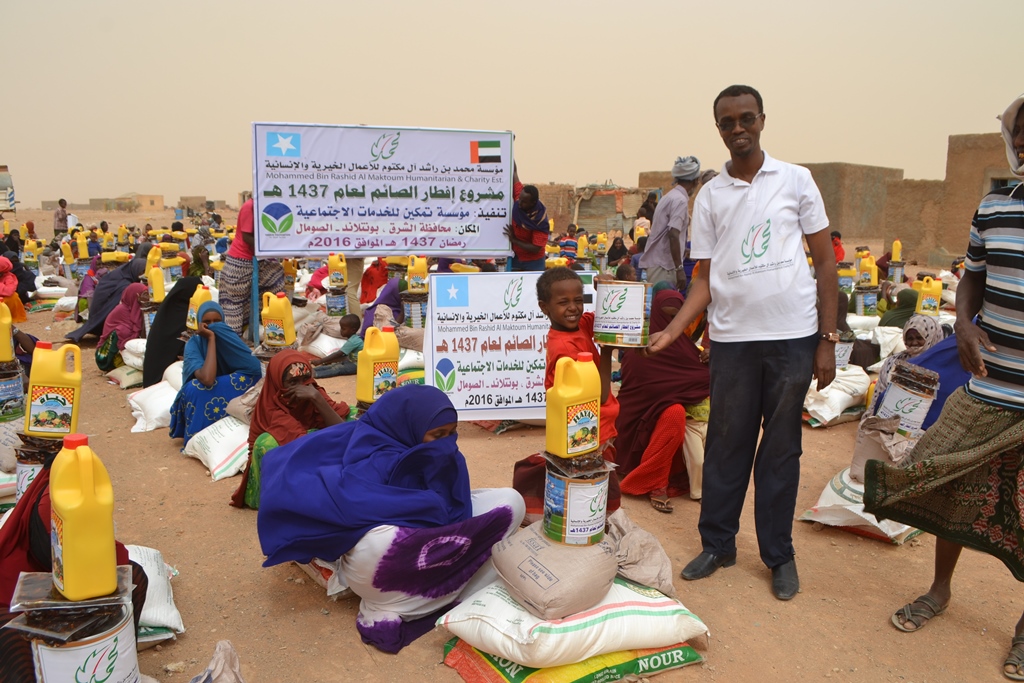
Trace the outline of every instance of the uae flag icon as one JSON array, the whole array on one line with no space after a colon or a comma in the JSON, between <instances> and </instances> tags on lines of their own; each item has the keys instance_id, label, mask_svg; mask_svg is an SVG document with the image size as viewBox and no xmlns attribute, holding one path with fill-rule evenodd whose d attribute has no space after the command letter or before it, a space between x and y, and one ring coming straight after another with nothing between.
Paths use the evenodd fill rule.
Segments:
<instances>
[{"instance_id":1,"label":"uae flag icon","mask_svg":"<svg viewBox=\"0 0 1024 683\"><path fill-rule=\"evenodd\" d=\"M475 164L480 163L501 163L501 145L500 141L470 141L470 162Z\"/></svg>"}]
</instances>

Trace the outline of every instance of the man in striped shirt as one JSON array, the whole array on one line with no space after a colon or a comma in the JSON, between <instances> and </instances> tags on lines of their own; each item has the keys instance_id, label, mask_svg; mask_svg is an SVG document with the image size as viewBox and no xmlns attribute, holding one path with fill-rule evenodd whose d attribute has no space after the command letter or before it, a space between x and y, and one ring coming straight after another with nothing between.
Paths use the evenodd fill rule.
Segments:
<instances>
[{"instance_id":1,"label":"man in striped shirt","mask_svg":"<svg viewBox=\"0 0 1024 683\"><path fill-rule=\"evenodd\" d=\"M1020 482L1024 480L1024 186L1018 185L991 191L979 205L972 222L965 274L957 286L956 340L961 364L972 375L965 390L960 388L948 398L938 421L922 437L902 468L872 460L866 466L864 509L882 519L891 519L936 534L936 553L933 581L927 593L902 607L890 619L897 630L913 633L946 611L951 599L951 579L964 546L989 554L1003 562L1018 581L1024 581L1024 524ZM1010 105L1001 118L1010 169L1017 178L1024 178L1024 95ZM1024 681L1024 614L1017 623L1003 672L1007 678Z\"/></svg>"}]
</instances>

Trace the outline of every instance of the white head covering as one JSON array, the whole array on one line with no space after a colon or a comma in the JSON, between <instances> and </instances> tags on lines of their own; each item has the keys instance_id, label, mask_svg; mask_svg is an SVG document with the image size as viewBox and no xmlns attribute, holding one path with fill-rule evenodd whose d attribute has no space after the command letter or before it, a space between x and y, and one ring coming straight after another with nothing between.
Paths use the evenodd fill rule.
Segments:
<instances>
[{"instance_id":1,"label":"white head covering","mask_svg":"<svg viewBox=\"0 0 1024 683\"><path fill-rule=\"evenodd\" d=\"M677 157L672 169L672 174L673 178L689 181L697 178L700 174L700 160L693 156L687 157Z\"/></svg>"},{"instance_id":2,"label":"white head covering","mask_svg":"<svg viewBox=\"0 0 1024 683\"><path fill-rule=\"evenodd\" d=\"M1012 129L1014 125L1020 109L1024 103L1024 95L1021 95L1013 101L1001 116L1001 131L1006 143L1007 158L1011 170L1016 177L1024 178L1024 160L1019 159L1013 145L1013 138Z\"/></svg>"}]
</instances>

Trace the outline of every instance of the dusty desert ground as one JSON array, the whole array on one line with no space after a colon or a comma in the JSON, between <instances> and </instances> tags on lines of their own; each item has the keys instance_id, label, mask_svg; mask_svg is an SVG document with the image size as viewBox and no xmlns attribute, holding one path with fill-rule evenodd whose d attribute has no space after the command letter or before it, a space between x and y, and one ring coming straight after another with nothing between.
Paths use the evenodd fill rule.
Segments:
<instances>
[{"instance_id":1,"label":"dusty desert ground","mask_svg":"<svg viewBox=\"0 0 1024 683\"><path fill-rule=\"evenodd\" d=\"M293 564L263 569L253 512L228 506L237 478L212 483L203 465L180 454L180 442L170 441L166 429L134 435L125 392L107 383L91 361L92 341L83 348L85 399L79 424L111 473L115 488L117 537L123 542L157 547L180 573L172 585L187 631L174 642L139 654L142 672L164 681L186 681L206 666L217 640L230 639L239 654L248 683L364 681L458 681L460 676L440 663L447 633L437 629L397 655L386 655L362 644L354 627L357 599L333 602ZM739 563L700 582L675 581L683 602L709 625L712 636L704 664L661 675L657 681L897 681L917 683L1002 680L1001 666L1023 604L1017 583L999 561L970 551L962 558L950 610L917 634L898 633L888 622L893 611L927 589L931 574L934 540L926 536L899 547L798 521L793 529L803 592L788 604L774 600L769 589L770 573L759 561L753 526L752 495L748 497L738 541ZM498 436L464 422L458 437L476 487L508 486L514 461L543 447L543 430L529 427ZM831 477L850 463L856 424L847 424L827 429L804 429L804 453L798 512L812 506ZM700 503L677 498L673 515L657 514L645 500L627 497L624 506L632 518L660 538L677 571L701 549L696 527ZM36 313L23 328L41 338L58 341L74 326L69 322L53 323L51 313ZM354 377L324 380L330 395L349 401L354 400ZM22 211L12 223L33 219L42 235L51 233L50 212ZM84 221L139 222L141 214L83 215ZM164 665L185 662L185 673L165 673ZM171 224L167 214L151 216L154 226Z\"/></svg>"}]
</instances>

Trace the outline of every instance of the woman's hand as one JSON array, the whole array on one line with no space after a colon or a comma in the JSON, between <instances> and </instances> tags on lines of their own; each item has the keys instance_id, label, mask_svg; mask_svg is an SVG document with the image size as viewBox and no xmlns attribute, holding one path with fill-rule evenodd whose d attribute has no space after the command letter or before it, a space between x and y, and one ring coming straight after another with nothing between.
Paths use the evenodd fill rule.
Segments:
<instances>
[{"instance_id":1,"label":"woman's hand","mask_svg":"<svg viewBox=\"0 0 1024 683\"><path fill-rule=\"evenodd\" d=\"M320 393L312 384L300 384L289 388L282 392L282 396L288 403L314 401L321 397Z\"/></svg>"},{"instance_id":2,"label":"woman's hand","mask_svg":"<svg viewBox=\"0 0 1024 683\"><path fill-rule=\"evenodd\" d=\"M211 341L216 337L213 331L209 329L208 323L200 322L198 330L198 334L206 340Z\"/></svg>"}]
</instances>

